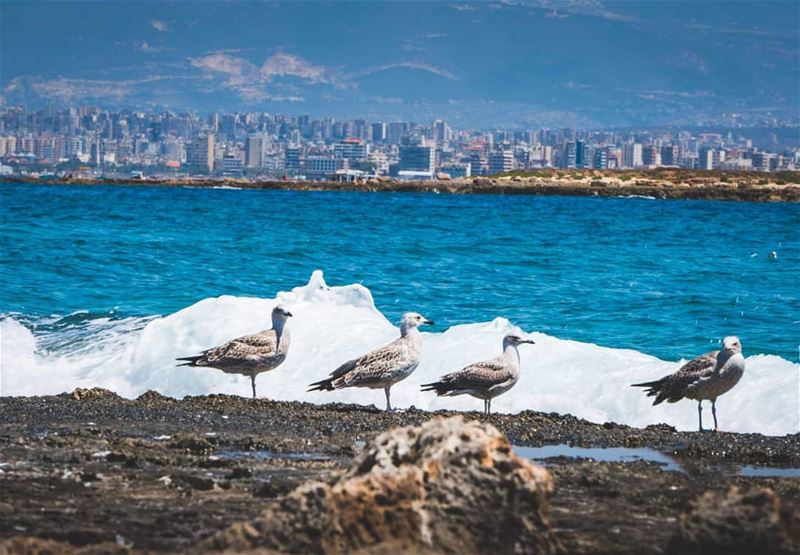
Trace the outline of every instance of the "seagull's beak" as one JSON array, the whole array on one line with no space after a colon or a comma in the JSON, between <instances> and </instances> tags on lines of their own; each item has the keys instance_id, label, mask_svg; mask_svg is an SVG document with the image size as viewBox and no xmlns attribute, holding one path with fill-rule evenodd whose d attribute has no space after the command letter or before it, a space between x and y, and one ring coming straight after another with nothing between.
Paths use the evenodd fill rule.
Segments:
<instances>
[{"instance_id":1,"label":"seagull's beak","mask_svg":"<svg viewBox=\"0 0 800 555\"><path fill-rule=\"evenodd\" d=\"M531 339L523 339L519 342L522 343L531 344L535 344L535 341Z\"/></svg>"},{"instance_id":2,"label":"seagull's beak","mask_svg":"<svg viewBox=\"0 0 800 555\"><path fill-rule=\"evenodd\" d=\"M287 317L293 317L293 314L291 312L287 311L286 313Z\"/></svg>"},{"instance_id":3,"label":"seagull's beak","mask_svg":"<svg viewBox=\"0 0 800 555\"><path fill-rule=\"evenodd\" d=\"M435 325L434 321L427 319L423 319L422 324L429 325Z\"/></svg>"}]
</instances>

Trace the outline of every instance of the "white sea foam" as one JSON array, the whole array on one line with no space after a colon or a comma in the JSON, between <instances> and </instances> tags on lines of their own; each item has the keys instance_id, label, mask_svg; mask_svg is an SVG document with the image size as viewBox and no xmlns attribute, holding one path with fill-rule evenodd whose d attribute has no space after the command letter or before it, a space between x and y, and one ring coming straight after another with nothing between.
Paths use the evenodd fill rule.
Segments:
<instances>
[{"instance_id":1,"label":"white sea foam","mask_svg":"<svg viewBox=\"0 0 800 555\"><path fill-rule=\"evenodd\" d=\"M119 321L113 328L105 321L93 339L72 350L67 347L38 352L36 339L29 329L10 317L0 321L0 395L35 395L60 393L79 387L104 387L131 398L151 389L174 397L213 393L249 395L248 379L204 368L175 367L175 357L188 355L266 326L272 307L279 302L291 309L292 348L284 364L275 371L258 376L258 394L275 399L308 401L318 403L337 401L383 406L383 392L361 389L306 393L306 385L322 378L341 363L397 337L398 329L375 308L370 291L360 285L328 288L320 272L315 272L308 284L270 299L225 296L206 299L164 318ZM536 344L520 346L522 368L520 381L511 391L493 401L494 411L513 413L528 409L572 414L596 422L613 421L637 426L665 422L685 430L696 429L696 405L690 401L652 406L641 390L629 384L654 379L675 370L679 363L661 360L637 351L615 349L533 333ZM800 432L800 365L775 356L757 355L747 358L747 370L739 385L717 402L722 430L779 434ZM483 402L469 397L439 398L419 390L420 385L472 362L498 355L503 334L522 331L501 317L490 322L455 326L440 333L424 333L423 362L413 375L392 389L393 406L438 409L480 410Z\"/></svg>"}]
</instances>

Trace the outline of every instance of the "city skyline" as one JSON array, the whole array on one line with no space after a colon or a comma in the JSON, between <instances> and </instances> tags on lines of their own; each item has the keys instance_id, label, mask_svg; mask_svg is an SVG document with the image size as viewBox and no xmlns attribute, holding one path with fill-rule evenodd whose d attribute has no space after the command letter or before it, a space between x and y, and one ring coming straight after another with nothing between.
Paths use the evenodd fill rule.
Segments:
<instances>
[{"instance_id":1,"label":"city skyline","mask_svg":"<svg viewBox=\"0 0 800 555\"><path fill-rule=\"evenodd\" d=\"M715 129L606 129L584 130L571 128L471 129L457 128L440 118L427 123L327 118L260 112L214 112L203 116L193 112L126 110L114 111L86 105L57 110L52 108L33 111L19 105L0 108L0 174L44 175L123 176L175 176L212 175L225 177L357 180L374 177L420 180L494 175L514 170L532 171L551 168L603 170L673 168L773 172L800 168L800 147L795 136L799 126Z\"/></svg>"},{"instance_id":2,"label":"city skyline","mask_svg":"<svg viewBox=\"0 0 800 555\"><path fill-rule=\"evenodd\" d=\"M119 108L310 114L314 117L359 118L375 121L429 121L441 117L460 127L550 127L601 128L634 126L743 125L798 124L799 5L793 2L560 2L511 0L502 2L360 3L149 2L145 3L2 2L0 24L0 87L3 107L22 103L31 109L89 104Z\"/></svg>"}]
</instances>

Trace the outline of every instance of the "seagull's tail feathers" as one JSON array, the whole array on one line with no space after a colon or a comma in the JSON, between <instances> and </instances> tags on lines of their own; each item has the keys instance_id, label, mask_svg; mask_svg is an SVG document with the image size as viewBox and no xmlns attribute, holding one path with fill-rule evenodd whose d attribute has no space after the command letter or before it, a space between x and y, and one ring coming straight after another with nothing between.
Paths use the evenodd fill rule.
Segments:
<instances>
[{"instance_id":1,"label":"seagull's tail feathers","mask_svg":"<svg viewBox=\"0 0 800 555\"><path fill-rule=\"evenodd\" d=\"M632 387L641 387L648 388L644 391L648 397L656 396L653 405L657 405L664 401L666 397L663 393L662 389L670 376L666 376L658 380L634 384L631 384Z\"/></svg>"},{"instance_id":2,"label":"seagull's tail feathers","mask_svg":"<svg viewBox=\"0 0 800 555\"><path fill-rule=\"evenodd\" d=\"M198 366L197 362L202 358L200 355L195 356L185 357L180 357L175 360L183 362L176 365L180 367L183 366Z\"/></svg>"},{"instance_id":3,"label":"seagull's tail feathers","mask_svg":"<svg viewBox=\"0 0 800 555\"><path fill-rule=\"evenodd\" d=\"M425 392L430 391L435 391L438 396L443 396L447 394L450 390L450 386L447 382L440 381L430 383L421 385L421 391Z\"/></svg>"},{"instance_id":4,"label":"seagull's tail feathers","mask_svg":"<svg viewBox=\"0 0 800 555\"><path fill-rule=\"evenodd\" d=\"M356 367L359 359L355 359L344 363L331 373L330 377L314 383L310 384L308 391L331 391L343 387L343 380L338 380Z\"/></svg>"},{"instance_id":5,"label":"seagull's tail feathers","mask_svg":"<svg viewBox=\"0 0 800 555\"><path fill-rule=\"evenodd\" d=\"M332 391L336 388L333 385L334 378L332 377L310 384L308 387L307 392L318 391Z\"/></svg>"}]
</instances>

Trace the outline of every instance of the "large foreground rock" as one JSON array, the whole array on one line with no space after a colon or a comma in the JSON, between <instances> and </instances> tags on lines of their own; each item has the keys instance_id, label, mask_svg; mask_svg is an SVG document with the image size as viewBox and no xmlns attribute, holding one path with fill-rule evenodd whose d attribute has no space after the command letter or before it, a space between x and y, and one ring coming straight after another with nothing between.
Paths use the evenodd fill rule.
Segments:
<instances>
[{"instance_id":1,"label":"large foreground rock","mask_svg":"<svg viewBox=\"0 0 800 555\"><path fill-rule=\"evenodd\" d=\"M765 555L792 554L800 553L800 514L796 508L783 501L771 489L763 488L742 492L734 487L725 493L709 492L700 497L692 511L683 517L678 530L667 549L668 554L738 555L753 554Z\"/></svg>"},{"instance_id":2,"label":"large foreground rock","mask_svg":"<svg viewBox=\"0 0 800 555\"><path fill-rule=\"evenodd\" d=\"M256 520L235 525L206 542L205 549L238 551L260 548L285 552L338 554L359 551L373 553L555 553L557 545L547 519L548 499L553 490L553 480L547 471L512 453L508 440L492 425L466 421L458 417L433 419L419 427L398 428L379 435L355 458L350 468L332 485L319 482L307 483L280 500Z\"/></svg>"}]
</instances>

